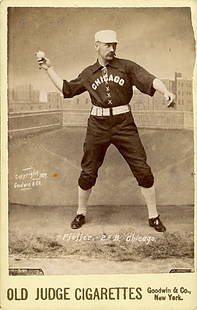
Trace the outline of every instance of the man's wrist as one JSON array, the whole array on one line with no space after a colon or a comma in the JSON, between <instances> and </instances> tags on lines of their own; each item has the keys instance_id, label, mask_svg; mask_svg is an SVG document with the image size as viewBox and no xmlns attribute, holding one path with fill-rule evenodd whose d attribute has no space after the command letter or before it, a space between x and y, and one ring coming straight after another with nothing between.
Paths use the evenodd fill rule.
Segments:
<instances>
[{"instance_id":1,"label":"man's wrist","mask_svg":"<svg viewBox=\"0 0 197 310\"><path fill-rule=\"evenodd\" d=\"M44 69L48 72L51 72L49 71L53 70L53 66L51 65L46 68Z\"/></svg>"}]
</instances>

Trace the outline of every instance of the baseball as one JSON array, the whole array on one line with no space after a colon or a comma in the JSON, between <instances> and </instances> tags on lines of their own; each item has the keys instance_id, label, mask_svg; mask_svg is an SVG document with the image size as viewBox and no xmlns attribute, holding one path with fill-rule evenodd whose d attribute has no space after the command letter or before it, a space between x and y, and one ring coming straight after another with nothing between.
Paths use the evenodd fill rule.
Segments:
<instances>
[{"instance_id":1,"label":"baseball","mask_svg":"<svg viewBox=\"0 0 197 310\"><path fill-rule=\"evenodd\" d=\"M45 58L45 53L43 51L39 51L37 52L36 53L36 57L39 59Z\"/></svg>"}]
</instances>

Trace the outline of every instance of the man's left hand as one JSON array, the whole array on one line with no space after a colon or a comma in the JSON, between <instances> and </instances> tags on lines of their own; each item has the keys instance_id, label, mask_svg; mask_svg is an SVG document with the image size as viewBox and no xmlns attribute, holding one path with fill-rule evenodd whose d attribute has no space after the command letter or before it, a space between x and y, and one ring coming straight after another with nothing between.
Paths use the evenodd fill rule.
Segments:
<instances>
[{"instance_id":1,"label":"man's left hand","mask_svg":"<svg viewBox=\"0 0 197 310\"><path fill-rule=\"evenodd\" d=\"M165 100L166 98L167 106L169 107L173 107L175 103L174 100L176 96L172 93L168 91L167 90L164 94Z\"/></svg>"}]
</instances>

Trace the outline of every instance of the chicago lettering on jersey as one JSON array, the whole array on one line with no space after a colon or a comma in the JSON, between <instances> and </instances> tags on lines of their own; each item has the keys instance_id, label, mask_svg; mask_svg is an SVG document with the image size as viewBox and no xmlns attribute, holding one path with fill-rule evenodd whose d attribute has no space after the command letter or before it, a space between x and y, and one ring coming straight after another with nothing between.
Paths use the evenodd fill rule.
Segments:
<instances>
[{"instance_id":1,"label":"chicago lettering on jersey","mask_svg":"<svg viewBox=\"0 0 197 310\"><path fill-rule=\"evenodd\" d=\"M114 82L120 85L121 86L123 86L125 82L124 79L123 79L116 75L115 77L111 74L108 76L101 76L95 80L93 84L92 85L92 89L96 90L98 86L105 82L113 81Z\"/></svg>"}]
</instances>

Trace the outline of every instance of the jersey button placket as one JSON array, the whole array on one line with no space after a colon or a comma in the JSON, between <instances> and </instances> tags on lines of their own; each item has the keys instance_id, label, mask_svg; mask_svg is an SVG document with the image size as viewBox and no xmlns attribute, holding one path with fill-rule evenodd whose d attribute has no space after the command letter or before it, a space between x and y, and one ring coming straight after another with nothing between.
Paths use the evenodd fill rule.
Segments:
<instances>
[{"instance_id":1,"label":"jersey button placket","mask_svg":"<svg viewBox=\"0 0 197 310\"><path fill-rule=\"evenodd\" d=\"M112 102L110 90L108 80L108 72L106 67L103 67L101 70L103 78L105 85L106 94L108 99L108 104L111 105L112 105Z\"/></svg>"}]
</instances>

